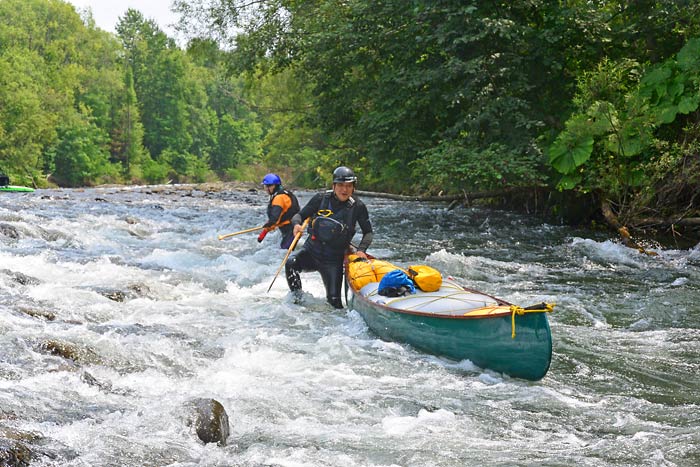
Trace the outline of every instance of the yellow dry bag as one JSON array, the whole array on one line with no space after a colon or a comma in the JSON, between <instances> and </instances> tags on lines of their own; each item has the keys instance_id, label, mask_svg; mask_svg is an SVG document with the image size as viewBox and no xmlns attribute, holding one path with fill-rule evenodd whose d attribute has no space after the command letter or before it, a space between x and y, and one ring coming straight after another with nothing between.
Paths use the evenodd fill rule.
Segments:
<instances>
[{"instance_id":1,"label":"yellow dry bag","mask_svg":"<svg viewBox=\"0 0 700 467\"><path fill-rule=\"evenodd\" d=\"M364 260L360 259L355 255L348 255L349 264L348 271L348 276L355 289L359 290L365 285L371 282L379 282L387 272L391 271L398 268L389 262L375 259Z\"/></svg>"},{"instance_id":2,"label":"yellow dry bag","mask_svg":"<svg viewBox=\"0 0 700 467\"><path fill-rule=\"evenodd\" d=\"M439 290L442 284L442 277L439 271L427 265L412 265L408 267L408 274L415 283L419 289L425 292L433 292Z\"/></svg>"}]
</instances>

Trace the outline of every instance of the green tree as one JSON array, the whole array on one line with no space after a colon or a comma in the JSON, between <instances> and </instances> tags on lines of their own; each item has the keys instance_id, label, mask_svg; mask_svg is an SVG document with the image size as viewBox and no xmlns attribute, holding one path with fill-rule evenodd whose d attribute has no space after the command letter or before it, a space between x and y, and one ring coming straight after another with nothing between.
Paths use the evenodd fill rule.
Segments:
<instances>
[{"instance_id":1,"label":"green tree","mask_svg":"<svg viewBox=\"0 0 700 467\"><path fill-rule=\"evenodd\" d=\"M241 164L253 164L259 161L261 156L261 139L264 131L257 105L250 101L254 98L246 88L244 80L237 76L230 76L226 67L226 53L221 50L216 43L210 40L194 40L189 43L187 54L196 72L190 75L200 78L189 87L197 92L192 94L199 97L190 99L194 108L206 108L206 111L197 111L200 124L195 136L195 141L202 141L195 146L207 148L211 168L222 177L227 178L235 177L237 173L236 168Z\"/></svg>"},{"instance_id":2,"label":"green tree","mask_svg":"<svg viewBox=\"0 0 700 467\"><path fill-rule=\"evenodd\" d=\"M526 0L499 2L427 0L369 2L365 0L299 2L292 0L262 0L257 2L225 1L226 8L208 10L202 1L175 2L188 18L201 19L220 38L235 43L234 64L254 72L289 68L310 86L314 110L309 122L326 132L326 153L342 154L344 160L367 172L365 179L400 191L408 177L427 188L455 190L465 188L543 184L552 172L543 150L570 114L578 76L593 68L607 55L614 61L629 56L643 62L667 57L698 26L697 2L662 0L637 2L576 0L564 3ZM391 186L391 180L402 180L399 186Z\"/></svg>"},{"instance_id":3,"label":"green tree","mask_svg":"<svg viewBox=\"0 0 700 467\"><path fill-rule=\"evenodd\" d=\"M120 162L127 177L132 180L140 180L142 176L142 167L150 156L143 145L143 138L144 132L140 117L136 95L133 84L133 74L128 66L125 75L124 91L116 100L114 121L112 128L110 150L112 160Z\"/></svg>"},{"instance_id":4,"label":"green tree","mask_svg":"<svg viewBox=\"0 0 700 467\"><path fill-rule=\"evenodd\" d=\"M86 134L98 136L110 131L112 92L120 86L116 64L118 44L109 34L86 26L69 3L44 0L3 0L0 4L0 59L2 71L0 90L2 102L0 113L7 112L2 118L4 129L0 146L6 146L2 153L23 177L31 178L39 185L45 183L45 175L55 168L56 149L75 143L84 147L83 143L66 141L65 138L84 138ZM73 131L67 122L90 122L86 131ZM102 137L95 140L100 151L93 156L100 160L107 143ZM95 162L94 166L103 168L111 174L111 166ZM94 169L91 174L100 176Z\"/></svg>"},{"instance_id":5,"label":"green tree","mask_svg":"<svg viewBox=\"0 0 700 467\"><path fill-rule=\"evenodd\" d=\"M110 164L108 152L105 148L107 135L88 120L78 117L68 121L63 121L57 129L58 137L57 142L46 150L49 162L53 169L53 176L61 185L74 187L90 185L94 183L113 182L118 180L119 168Z\"/></svg>"},{"instance_id":6,"label":"green tree","mask_svg":"<svg viewBox=\"0 0 700 467\"><path fill-rule=\"evenodd\" d=\"M56 140L55 125L58 118L46 108L42 100L48 84L37 70L42 60L36 54L18 49L3 50L0 56L0 168L8 173L13 181L17 183L39 182L43 177L44 162L42 158L42 149Z\"/></svg>"}]
</instances>

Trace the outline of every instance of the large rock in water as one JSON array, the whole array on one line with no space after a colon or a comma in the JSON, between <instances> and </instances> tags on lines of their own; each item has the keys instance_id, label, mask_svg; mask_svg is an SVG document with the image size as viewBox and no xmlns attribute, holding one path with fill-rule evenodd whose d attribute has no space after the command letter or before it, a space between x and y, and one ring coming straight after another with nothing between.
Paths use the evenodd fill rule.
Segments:
<instances>
[{"instance_id":1,"label":"large rock in water","mask_svg":"<svg viewBox=\"0 0 700 467\"><path fill-rule=\"evenodd\" d=\"M18 442L0 439L0 466L15 467L28 467L32 458L31 451L24 445Z\"/></svg>"},{"instance_id":2,"label":"large rock in water","mask_svg":"<svg viewBox=\"0 0 700 467\"><path fill-rule=\"evenodd\" d=\"M191 415L188 419L188 426L194 426L199 439L206 443L212 443L216 442L220 446L225 446L230 432L228 416L222 404L213 399L200 398L190 402Z\"/></svg>"},{"instance_id":3,"label":"large rock in water","mask_svg":"<svg viewBox=\"0 0 700 467\"><path fill-rule=\"evenodd\" d=\"M26 433L20 432L0 426L0 466L7 467L29 467L33 457L31 450L27 447L26 442L30 441L33 435Z\"/></svg>"}]
</instances>

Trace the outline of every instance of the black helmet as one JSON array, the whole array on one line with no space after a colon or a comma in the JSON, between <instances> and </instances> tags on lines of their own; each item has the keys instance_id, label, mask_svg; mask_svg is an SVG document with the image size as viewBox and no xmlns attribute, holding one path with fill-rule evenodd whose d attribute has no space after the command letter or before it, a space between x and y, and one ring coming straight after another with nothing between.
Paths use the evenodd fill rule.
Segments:
<instances>
[{"instance_id":1,"label":"black helmet","mask_svg":"<svg viewBox=\"0 0 700 467\"><path fill-rule=\"evenodd\" d=\"M333 183L349 183L347 182L356 183L358 178L355 175L353 170L345 166L341 166L336 168L333 172Z\"/></svg>"}]
</instances>

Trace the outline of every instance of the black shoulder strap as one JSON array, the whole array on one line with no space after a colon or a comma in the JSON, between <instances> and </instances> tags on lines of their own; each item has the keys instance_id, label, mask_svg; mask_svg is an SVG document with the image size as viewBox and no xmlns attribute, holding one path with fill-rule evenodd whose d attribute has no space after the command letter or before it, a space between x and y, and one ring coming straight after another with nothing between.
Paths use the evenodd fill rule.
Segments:
<instances>
[{"instance_id":1,"label":"black shoulder strap","mask_svg":"<svg viewBox=\"0 0 700 467\"><path fill-rule=\"evenodd\" d=\"M327 190L324 194L319 207L319 211L324 210L331 210L331 199L333 192L333 190Z\"/></svg>"}]
</instances>

